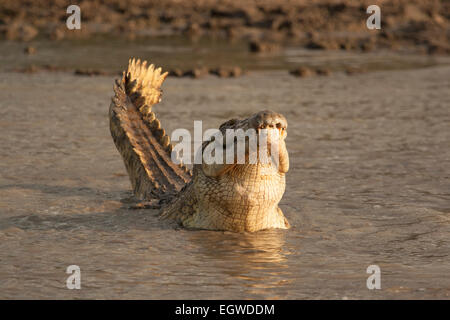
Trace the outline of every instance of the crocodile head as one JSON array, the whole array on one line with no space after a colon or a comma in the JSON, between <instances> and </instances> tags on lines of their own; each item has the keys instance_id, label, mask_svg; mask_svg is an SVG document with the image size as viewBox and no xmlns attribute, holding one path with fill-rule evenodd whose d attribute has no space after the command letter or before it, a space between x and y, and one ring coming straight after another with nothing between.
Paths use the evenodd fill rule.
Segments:
<instances>
[{"instance_id":1,"label":"crocodile head","mask_svg":"<svg viewBox=\"0 0 450 320\"><path fill-rule=\"evenodd\" d=\"M220 126L221 139L215 139L205 142L202 149L204 158L206 154L214 148L221 147L223 151L222 163L207 161L203 161L202 165L202 169L207 176L211 176L218 177L234 167L239 166L252 170L252 165L260 166L269 164L276 166L281 173L286 173L289 168L289 160L285 142L287 134L287 120L283 115L269 110L265 110L256 113L248 118L242 120L234 119L227 121Z\"/></svg>"},{"instance_id":2,"label":"crocodile head","mask_svg":"<svg viewBox=\"0 0 450 320\"><path fill-rule=\"evenodd\" d=\"M257 144L259 155L257 158L258 163L267 163L267 160L272 161L273 164L279 167L280 172L286 173L289 168L289 161L285 141L287 134L287 120L283 115L269 110L265 110L256 113L244 121L246 128L251 129L255 129L258 139L257 138L258 144ZM268 157L264 157L260 151L264 150ZM247 151L251 153L251 148ZM274 157L278 157L275 160Z\"/></svg>"},{"instance_id":3,"label":"crocodile head","mask_svg":"<svg viewBox=\"0 0 450 320\"><path fill-rule=\"evenodd\" d=\"M203 144L203 153L208 152L208 147L217 144L223 148L224 154L233 151L234 161L226 163L203 163L194 166L194 176L191 197L199 200L193 210L182 223L188 227L223 230L244 231L254 231L272 228L288 228L289 224L278 206L285 190L285 174L289 168L289 158L285 143L285 139L287 135L287 122L284 116L275 112L266 110L257 113L244 120L231 119L220 126L220 130L225 138L221 140L214 139ZM231 140L226 134L228 128L235 133L241 129L245 134L244 161L238 162L239 137L234 136ZM250 141L256 132L256 148L252 148ZM265 130L267 139L260 137Z\"/></svg>"}]
</instances>

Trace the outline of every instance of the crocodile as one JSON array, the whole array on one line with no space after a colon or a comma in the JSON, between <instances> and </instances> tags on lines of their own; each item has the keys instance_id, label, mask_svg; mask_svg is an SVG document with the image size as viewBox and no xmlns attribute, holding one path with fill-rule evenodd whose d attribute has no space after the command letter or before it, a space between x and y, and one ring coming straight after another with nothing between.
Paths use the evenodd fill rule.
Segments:
<instances>
[{"instance_id":1,"label":"crocodile","mask_svg":"<svg viewBox=\"0 0 450 320\"><path fill-rule=\"evenodd\" d=\"M115 81L113 98L109 108L110 130L114 143L122 157L127 170L135 197L146 204L144 207L152 207L160 209L159 217L175 222L184 228L231 231L236 232L255 232L260 230L277 228L286 229L291 227L278 205L285 191L285 175L289 168L289 158L285 142L287 134L287 121L283 115L269 110L260 111L245 119L232 119L225 122L219 127L220 133L230 129L277 130L278 162L264 162L258 156L256 162L248 161L252 151L248 147L248 140L245 149L245 162L239 162L236 158L230 163L195 163L191 169L181 162L173 160L174 147L156 115L152 110L153 106L161 101L162 93L161 86L168 74L153 65L133 58L129 60L128 66L121 79ZM236 139L229 141L223 141L223 149L236 148ZM221 143L212 138L202 143L202 152L211 143Z\"/></svg>"}]
</instances>

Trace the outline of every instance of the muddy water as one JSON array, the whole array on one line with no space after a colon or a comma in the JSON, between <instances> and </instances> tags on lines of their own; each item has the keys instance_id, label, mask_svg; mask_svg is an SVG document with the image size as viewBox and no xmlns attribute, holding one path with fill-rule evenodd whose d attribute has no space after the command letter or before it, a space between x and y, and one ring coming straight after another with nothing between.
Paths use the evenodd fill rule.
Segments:
<instances>
[{"instance_id":1,"label":"muddy water","mask_svg":"<svg viewBox=\"0 0 450 320\"><path fill-rule=\"evenodd\" d=\"M168 69L175 68L187 69L196 66L206 66L212 68L220 66L239 66L245 70L283 70L303 65L328 68L334 71L341 71L348 67L362 67L368 70L402 69L426 67L444 63L449 65L450 59L444 56L415 55L407 53L384 51L369 52L364 54L344 51L307 50L289 46L277 52L256 54L249 52L247 42L239 41L231 42L218 39L214 40L201 39L196 41L178 37L162 37L158 38L144 38L131 41L126 41L121 38L100 38L80 40L49 41L45 40L36 40L26 43L11 41L0 42L0 70L10 71L28 66L50 66L66 70L72 70L76 68L99 70L109 72L121 72L131 56L149 60ZM32 55L25 54L23 49L28 46L36 47L36 53Z\"/></svg>"},{"instance_id":2,"label":"muddy water","mask_svg":"<svg viewBox=\"0 0 450 320\"><path fill-rule=\"evenodd\" d=\"M159 221L153 210L131 210L123 199L130 197L130 186L123 164L109 134L107 111L112 91L113 77L85 78L63 73L39 73L34 75L0 72L0 298L149 298L264 298L280 299L325 298L347 299L360 298L449 298L450 244L450 67L441 66L417 70L376 72L352 76L336 73L331 76L300 79L289 76L286 72L256 72L238 79L221 79L213 77L197 80L168 78L164 86L164 100L156 109L169 133L179 127L193 130L193 120L203 120L204 129L214 127L232 117L247 116L257 110L269 108L285 114L289 123L287 143L292 166L287 176L287 190L280 206L293 227L289 230L274 230L248 234L175 229ZM67 266L74 264L81 268L81 290L68 290L65 283ZM381 290L368 290L366 268L374 263L381 268Z\"/></svg>"}]
</instances>

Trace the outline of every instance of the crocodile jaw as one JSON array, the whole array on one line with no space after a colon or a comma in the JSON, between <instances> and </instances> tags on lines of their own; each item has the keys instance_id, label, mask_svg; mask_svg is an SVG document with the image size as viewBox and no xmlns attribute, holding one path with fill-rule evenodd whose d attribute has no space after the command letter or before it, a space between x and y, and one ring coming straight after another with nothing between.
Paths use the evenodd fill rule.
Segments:
<instances>
[{"instance_id":1,"label":"crocodile jaw","mask_svg":"<svg viewBox=\"0 0 450 320\"><path fill-rule=\"evenodd\" d=\"M202 172L198 172L192 186L194 194L198 201L193 213L183 224L186 227L219 230L228 230L238 232L248 231L253 232L266 229L277 228L288 229L289 225L278 205L285 191L285 174L278 171L275 167L261 164L253 165L237 165L218 179L205 176Z\"/></svg>"}]
</instances>

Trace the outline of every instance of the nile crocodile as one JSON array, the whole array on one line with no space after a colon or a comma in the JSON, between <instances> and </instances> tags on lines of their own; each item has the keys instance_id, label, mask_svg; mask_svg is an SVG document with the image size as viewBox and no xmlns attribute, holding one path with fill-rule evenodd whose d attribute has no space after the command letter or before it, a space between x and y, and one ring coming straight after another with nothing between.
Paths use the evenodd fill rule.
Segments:
<instances>
[{"instance_id":1,"label":"nile crocodile","mask_svg":"<svg viewBox=\"0 0 450 320\"><path fill-rule=\"evenodd\" d=\"M285 175L289 168L289 159L285 143L287 123L285 117L272 111L261 111L244 120L232 119L222 124L219 129L222 133L227 129L259 129L277 130L277 137L279 161L276 166L272 163L261 162L258 156L256 164L248 162L250 149L245 149L245 162L201 164L195 164L190 171L184 163L176 164L171 158L173 146L152 109L153 105L161 101L161 85L169 73L161 73L161 68L155 69L154 65L147 66L147 62L133 59L129 61L128 67L121 80L117 80L114 87L115 95L112 99L109 112L111 133L115 144L124 161L135 195L138 199L156 202L161 210L159 217L172 220L187 228L192 228L241 232L246 231L252 232L272 228L290 228L289 224L278 205L285 190ZM202 143L202 151L212 141ZM223 149L229 148L230 144L224 141Z\"/></svg>"}]
</instances>

